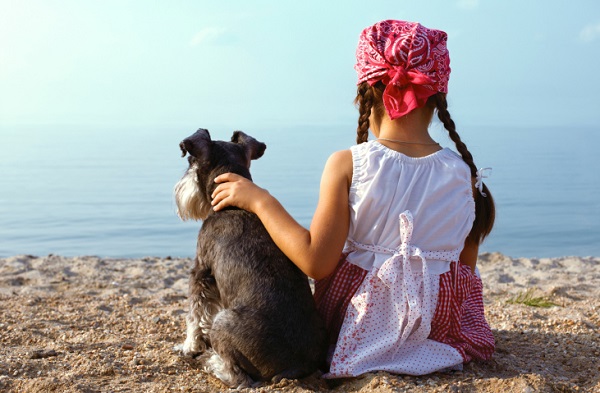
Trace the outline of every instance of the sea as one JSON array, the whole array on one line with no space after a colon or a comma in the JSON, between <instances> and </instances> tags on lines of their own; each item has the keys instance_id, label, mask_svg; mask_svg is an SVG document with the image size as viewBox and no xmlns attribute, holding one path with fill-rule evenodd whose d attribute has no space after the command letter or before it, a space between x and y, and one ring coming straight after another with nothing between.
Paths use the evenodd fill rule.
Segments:
<instances>
[{"instance_id":1,"label":"sea","mask_svg":"<svg viewBox=\"0 0 600 393\"><path fill-rule=\"evenodd\" d=\"M179 142L196 130L170 126L136 127L114 126L37 125L33 126L0 126L0 258L21 254L38 255L58 254L66 256L89 255L124 258L157 257L191 257L194 253L197 234L202 222L183 222L176 215L173 187L186 170L187 160L181 157ZM486 181L496 201L497 219L493 232L480 247L480 252L498 252L514 257L536 258L570 256L600 256L600 126L576 127L466 126L459 130L478 166L494 168ZM243 129L246 133L267 144L265 155L252 163L251 171L255 182L270 191L300 224L308 228L317 203L321 172L328 156L334 151L347 148L355 142L354 124L330 126L314 125L265 129ZM453 147L441 125L435 126L431 135L444 146ZM214 139L230 140L233 130L223 128L210 130Z\"/></svg>"}]
</instances>

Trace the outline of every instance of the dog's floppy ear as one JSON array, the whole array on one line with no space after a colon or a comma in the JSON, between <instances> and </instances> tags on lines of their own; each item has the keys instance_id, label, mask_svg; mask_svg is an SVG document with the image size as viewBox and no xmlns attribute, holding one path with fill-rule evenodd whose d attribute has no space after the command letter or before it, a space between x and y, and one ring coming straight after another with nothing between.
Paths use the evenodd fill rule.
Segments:
<instances>
[{"instance_id":1,"label":"dog's floppy ear","mask_svg":"<svg viewBox=\"0 0 600 393\"><path fill-rule=\"evenodd\" d=\"M241 131L235 131L231 139L231 142L239 144L243 146L245 150L248 161L258 159L263 155L266 148L266 144L258 141L252 137L246 134Z\"/></svg>"},{"instance_id":2,"label":"dog's floppy ear","mask_svg":"<svg viewBox=\"0 0 600 393\"><path fill-rule=\"evenodd\" d=\"M179 145L182 152L182 157L185 157L186 153L188 153L195 158L200 159L208 158L210 150L211 138L208 130L200 128L192 135L184 139Z\"/></svg>"}]
</instances>

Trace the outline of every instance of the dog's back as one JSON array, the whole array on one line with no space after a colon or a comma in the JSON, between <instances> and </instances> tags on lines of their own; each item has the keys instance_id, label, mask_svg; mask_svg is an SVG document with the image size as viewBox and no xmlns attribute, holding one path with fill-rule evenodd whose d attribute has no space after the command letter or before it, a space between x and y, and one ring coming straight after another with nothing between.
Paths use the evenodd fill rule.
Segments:
<instances>
[{"instance_id":1,"label":"dog's back","mask_svg":"<svg viewBox=\"0 0 600 393\"><path fill-rule=\"evenodd\" d=\"M281 374L290 378L298 378L314 371L324 362L325 336L323 324L317 313L307 277L278 249L256 215L242 210L232 209L210 215L205 221L199 234L197 255L199 269L208 264L218 288L222 306L226 313L220 312L213 322L213 331L210 338L212 347L219 346L220 333L214 334L222 328L228 330L223 345L231 346L231 336L237 337L237 349L253 366L247 372L256 380L267 380Z\"/></svg>"}]
</instances>

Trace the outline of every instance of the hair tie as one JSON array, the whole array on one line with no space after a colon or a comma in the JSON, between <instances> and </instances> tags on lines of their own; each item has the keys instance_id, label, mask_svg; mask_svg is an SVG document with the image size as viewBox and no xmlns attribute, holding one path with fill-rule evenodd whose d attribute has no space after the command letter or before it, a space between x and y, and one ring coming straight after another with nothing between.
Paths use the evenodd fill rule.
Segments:
<instances>
[{"instance_id":1,"label":"hair tie","mask_svg":"<svg viewBox=\"0 0 600 393\"><path fill-rule=\"evenodd\" d=\"M491 167L487 167L485 168L480 168L476 173L476 181L475 186L483 197L487 197L487 194L483 192L483 180L484 178L488 178L491 173L492 169ZM489 171L487 175L483 173L485 172L483 171Z\"/></svg>"}]
</instances>

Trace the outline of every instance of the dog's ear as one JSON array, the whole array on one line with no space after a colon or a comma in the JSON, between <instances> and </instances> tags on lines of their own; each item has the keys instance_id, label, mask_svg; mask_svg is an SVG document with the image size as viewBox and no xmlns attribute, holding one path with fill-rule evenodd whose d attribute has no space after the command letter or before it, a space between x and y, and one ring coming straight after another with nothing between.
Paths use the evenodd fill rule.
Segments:
<instances>
[{"instance_id":1,"label":"dog's ear","mask_svg":"<svg viewBox=\"0 0 600 393\"><path fill-rule=\"evenodd\" d=\"M266 148L266 144L258 141L252 137L246 134L241 131L235 131L231 139L231 142L236 143L242 145L245 150L248 161L258 159L263 155Z\"/></svg>"},{"instance_id":2,"label":"dog's ear","mask_svg":"<svg viewBox=\"0 0 600 393\"><path fill-rule=\"evenodd\" d=\"M185 157L186 153L188 153L195 158L199 159L203 159L208 158L210 151L211 142L211 138L208 130L200 128L192 135L184 139L179 145L182 152L182 157Z\"/></svg>"}]
</instances>

